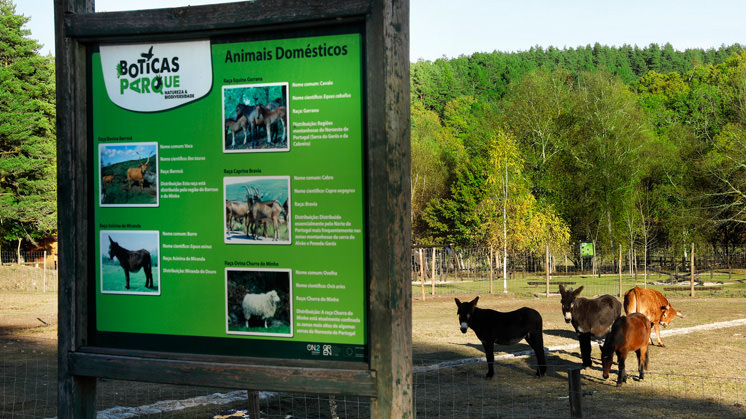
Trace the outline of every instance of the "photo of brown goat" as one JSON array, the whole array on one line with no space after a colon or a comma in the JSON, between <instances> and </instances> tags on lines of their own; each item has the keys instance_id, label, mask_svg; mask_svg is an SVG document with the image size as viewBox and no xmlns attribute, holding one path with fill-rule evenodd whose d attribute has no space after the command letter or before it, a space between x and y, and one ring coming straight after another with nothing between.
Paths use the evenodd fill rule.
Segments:
<instances>
[{"instance_id":1,"label":"photo of brown goat","mask_svg":"<svg viewBox=\"0 0 746 419\"><path fill-rule=\"evenodd\" d=\"M158 142L134 143L99 144L99 153L99 204L103 207L154 207L159 205L158 168Z\"/></svg>"},{"instance_id":2,"label":"photo of brown goat","mask_svg":"<svg viewBox=\"0 0 746 419\"><path fill-rule=\"evenodd\" d=\"M289 150L289 123L288 83L271 83L267 84L228 86L223 86L223 118L225 122L223 129L223 151L227 153L244 152L272 152ZM237 137L238 132L243 134Z\"/></svg>"},{"instance_id":3,"label":"photo of brown goat","mask_svg":"<svg viewBox=\"0 0 746 419\"><path fill-rule=\"evenodd\" d=\"M290 200L290 181L289 176L282 176L272 177L224 177L225 209L225 244L291 244L291 232L289 212Z\"/></svg>"}]
</instances>

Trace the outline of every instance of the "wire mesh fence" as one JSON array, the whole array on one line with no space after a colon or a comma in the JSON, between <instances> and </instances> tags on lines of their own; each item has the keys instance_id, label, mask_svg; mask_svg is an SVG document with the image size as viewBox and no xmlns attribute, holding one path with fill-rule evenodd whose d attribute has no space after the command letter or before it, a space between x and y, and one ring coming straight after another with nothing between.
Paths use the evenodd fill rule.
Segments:
<instances>
[{"instance_id":1,"label":"wire mesh fence","mask_svg":"<svg viewBox=\"0 0 746 419\"><path fill-rule=\"evenodd\" d=\"M547 375L541 379L534 379L535 360L532 355L497 361L493 380L484 380L486 368L484 357L443 359L415 358L413 379L415 416L422 418L460 418L571 417L568 371L578 365L577 347L571 350L550 348ZM51 418L57 415L57 349L56 328L57 300L56 287L40 288L37 277L23 272L17 264L4 264L0 269L0 418ZM612 379L602 380L599 366L582 371L581 407L588 417L746 417L746 380L739 362L733 362L730 376L649 371L643 381L636 380L634 354L628 360L628 373L632 376L621 390L614 386L616 370L612 368ZM190 418L249 417L248 391L194 386L180 386L98 379L96 405L99 418ZM369 418L371 399L315 394L259 393L261 418ZM552 282L565 281L570 286L586 285L589 294L613 293L619 286L617 274L602 273L550 277ZM459 293L462 287L480 287L478 293L489 288L489 280L477 276L476 262L466 269L438 284L438 291ZM545 284L529 285L541 276L527 274L524 279L519 271L507 282L510 292L543 293ZM723 351L693 348L706 364L709 358L725 358ZM746 334L734 329L726 338L732 341L746 342ZM635 283L634 275L626 273L622 285L626 289ZM502 281L493 279L493 292L501 292ZM741 343L731 355L742 356L746 347ZM665 274L652 273L650 278L665 283ZM419 291L420 281L413 280L414 289ZM727 279L727 272L714 274ZM8 286L7 281L17 281L18 285ZM732 275L739 275L734 265ZM23 265L24 269L40 269Z\"/></svg>"},{"instance_id":2,"label":"wire mesh fence","mask_svg":"<svg viewBox=\"0 0 746 419\"><path fill-rule=\"evenodd\" d=\"M637 253L616 255L618 257L572 258L566 254L502 256L499 251L490 248L416 247L412 249L412 275L413 297L418 298L442 295L508 293L519 295L534 295L544 293L557 293L559 285L570 287L585 286L584 295L612 294L617 295L635 286L656 286L670 293L712 292L730 292L727 286L730 281L742 280L746 269L746 247L737 247L698 249L676 252L666 249L657 249L640 258Z\"/></svg>"},{"instance_id":3,"label":"wire mesh fence","mask_svg":"<svg viewBox=\"0 0 746 419\"><path fill-rule=\"evenodd\" d=\"M573 364L561 362L548 366L547 375L541 379L532 378L531 367L518 362L497 364L495 379L484 380L485 360L455 365L432 366L414 371L414 411L417 418L571 418L568 376ZM583 372L581 388L581 408L586 417L701 417L740 418L746 414L746 379L739 377L719 377L649 372L642 381L632 376L622 390L615 387L612 379L601 380L599 371ZM97 417L103 419L142 418L248 418L248 391L101 380L97 384ZM56 416L56 363L54 358L40 357L15 365L6 360L2 360L2 408L0 418L51 418ZM316 394L264 393L260 394L259 410L262 418L370 418L370 399Z\"/></svg>"},{"instance_id":4,"label":"wire mesh fence","mask_svg":"<svg viewBox=\"0 0 746 419\"><path fill-rule=\"evenodd\" d=\"M0 291L13 291L56 292L58 283L57 270L57 255L52 253L44 252L20 252L0 251L0 284Z\"/></svg>"}]
</instances>

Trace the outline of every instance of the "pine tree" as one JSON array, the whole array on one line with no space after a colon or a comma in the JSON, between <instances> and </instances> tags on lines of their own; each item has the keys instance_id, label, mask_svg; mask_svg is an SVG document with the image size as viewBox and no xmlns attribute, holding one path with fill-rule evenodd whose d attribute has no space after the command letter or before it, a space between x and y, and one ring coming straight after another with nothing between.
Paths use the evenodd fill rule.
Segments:
<instances>
[{"instance_id":1,"label":"pine tree","mask_svg":"<svg viewBox=\"0 0 746 419\"><path fill-rule=\"evenodd\" d=\"M19 249L24 240L34 244L37 239L56 234L57 228L55 97L55 76L54 61L51 56L43 57L38 52L41 46L35 41L28 38L30 31L22 28L30 19L17 13L14 3L10 0L0 0L0 243L14 242Z\"/></svg>"}]
</instances>

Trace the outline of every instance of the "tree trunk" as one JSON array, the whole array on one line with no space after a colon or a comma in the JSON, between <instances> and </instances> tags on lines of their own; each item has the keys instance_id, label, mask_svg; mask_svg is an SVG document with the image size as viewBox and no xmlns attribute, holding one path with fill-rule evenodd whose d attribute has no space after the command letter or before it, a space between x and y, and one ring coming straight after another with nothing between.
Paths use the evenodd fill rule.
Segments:
<instances>
[{"instance_id":1,"label":"tree trunk","mask_svg":"<svg viewBox=\"0 0 746 419\"><path fill-rule=\"evenodd\" d=\"M18 238L17 253L17 260L18 264L23 264L24 261L22 260L21 256L20 247L21 249L22 238Z\"/></svg>"}]
</instances>

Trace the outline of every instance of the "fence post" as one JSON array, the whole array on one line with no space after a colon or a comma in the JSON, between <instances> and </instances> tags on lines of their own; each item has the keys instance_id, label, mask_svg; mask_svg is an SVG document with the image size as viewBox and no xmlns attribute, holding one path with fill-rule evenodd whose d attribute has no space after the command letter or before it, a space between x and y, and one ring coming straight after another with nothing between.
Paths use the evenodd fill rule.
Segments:
<instances>
[{"instance_id":1,"label":"fence post","mask_svg":"<svg viewBox=\"0 0 746 419\"><path fill-rule=\"evenodd\" d=\"M620 244L619 249L619 264L618 268L619 280L619 298L621 299L623 296L623 291L622 270L622 247Z\"/></svg>"},{"instance_id":2,"label":"fence post","mask_svg":"<svg viewBox=\"0 0 746 419\"><path fill-rule=\"evenodd\" d=\"M46 262L47 258L47 254L46 249L43 254L43 272L42 276L43 282L43 291L46 295L46 276L47 264Z\"/></svg>"},{"instance_id":3,"label":"fence post","mask_svg":"<svg viewBox=\"0 0 746 419\"><path fill-rule=\"evenodd\" d=\"M581 368L574 368L569 370L568 371L569 393L570 413L570 417L574 419L577 418L582 418L582 393L580 375Z\"/></svg>"},{"instance_id":4,"label":"fence post","mask_svg":"<svg viewBox=\"0 0 746 419\"><path fill-rule=\"evenodd\" d=\"M435 296L435 292L436 264L436 249L437 248L433 247L432 266L432 284L431 295Z\"/></svg>"},{"instance_id":5,"label":"fence post","mask_svg":"<svg viewBox=\"0 0 746 419\"><path fill-rule=\"evenodd\" d=\"M694 259L694 243L692 243L691 252L690 274L690 296L693 297L695 292L694 287L695 264Z\"/></svg>"},{"instance_id":6,"label":"fence post","mask_svg":"<svg viewBox=\"0 0 746 419\"><path fill-rule=\"evenodd\" d=\"M251 419L260 418L260 411L259 392L257 391L248 390L248 402L249 416Z\"/></svg>"},{"instance_id":7,"label":"fence post","mask_svg":"<svg viewBox=\"0 0 746 419\"><path fill-rule=\"evenodd\" d=\"M490 245L489 252L489 266L490 270L489 279L490 286L489 287L489 293L493 295L493 288L494 272L493 257L494 253L492 245Z\"/></svg>"},{"instance_id":8,"label":"fence post","mask_svg":"<svg viewBox=\"0 0 746 419\"><path fill-rule=\"evenodd\" d=\"M550 289L549 291L550 285L550 247L548 243L546 246L546 257L545 268L546 290L546 297L548 298L550 294Z\"/></svg>"},{"instance_id":9,"label":"fence post","mask_svg":"<svg viewBox=\"0 0 746 419\"><path fill-rule=\"evenodd\" d=\"M423 302L425 299L425 267L423 261L423 250L421 247L419 250L420 276L421 274L421 291Z\"/></svg>"}]
</instances>

